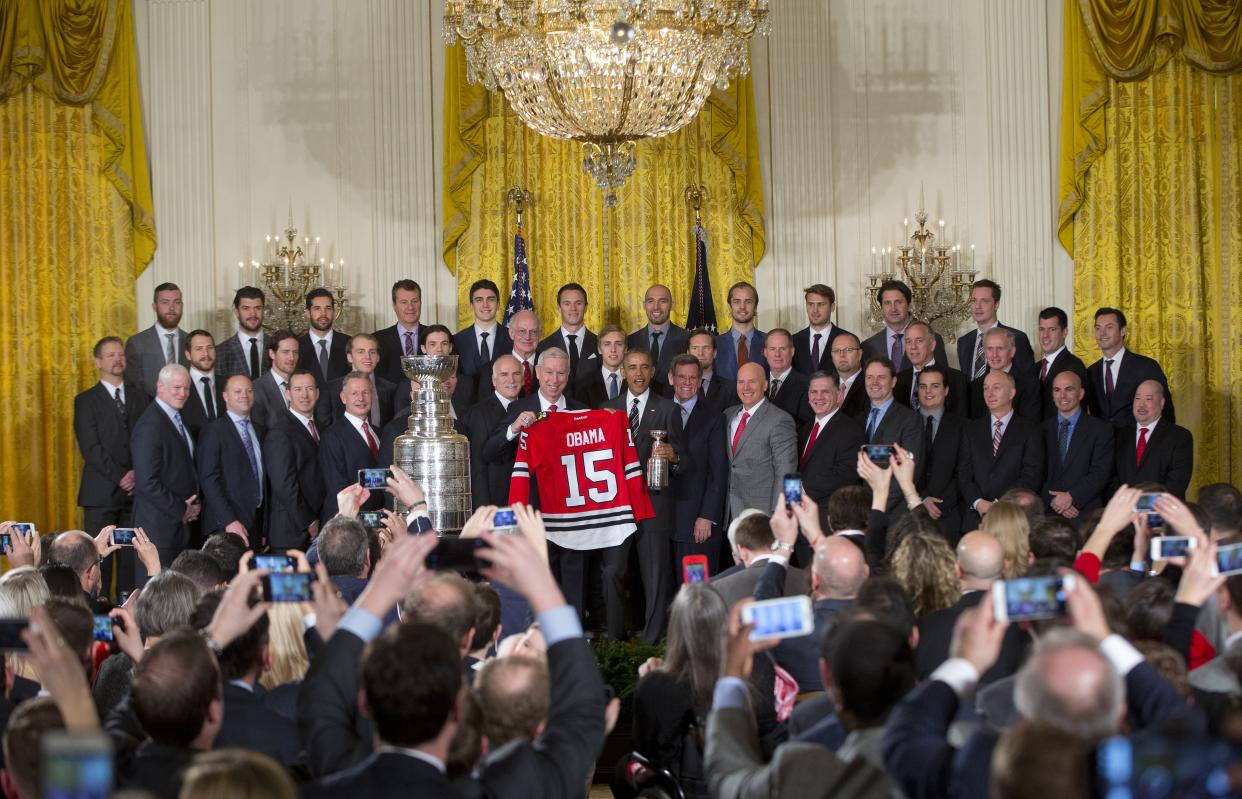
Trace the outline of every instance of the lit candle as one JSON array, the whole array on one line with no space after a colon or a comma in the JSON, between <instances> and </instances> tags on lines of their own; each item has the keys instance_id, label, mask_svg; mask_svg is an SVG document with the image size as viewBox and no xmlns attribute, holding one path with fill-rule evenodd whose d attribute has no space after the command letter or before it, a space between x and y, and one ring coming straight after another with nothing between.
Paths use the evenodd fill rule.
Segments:
<instances>
[{"instance_id":1,"label":"lit candle","mask_svg":"<svg viewBox=\"0 0 1242 799\"><path fill-rule=\"evenodd\" d=\"M871 269L874 273L877 268L877 248L873 246L871 249L872 257L871 265Z\"/></svg>"},{"instance_id":2,"label":"lit candle","mask_svg":"<svg viewBox=\"0 0 1242 799\"><path fill-rule=\"evenodd\" d=\"M942 244L944 243L945 233L945 221L941 218L938 223L940 229L939 233L940 233L939 239Z\"/></svg>"},{"instance_id":3,"label":"lit candle","mask_svg":"<svg viewBox=\"0 0 1242 799\"><path fill-rule=\"evenodd\" d=\"M337 276L338 282L332 287L337 288L344 288L345 286L344 272L345 268L345 263L343 258L338 261L340 269Z\"/></svg>"},{"instance_id":4,"label":"lit candle","mask_svg":"<svg viewBox=\"0 0 1242 799\"><path fill-rule=\"evenodd\" d=\"M971 243L970 248L971 249L970 256L970 268L971 272L976 271L975 252L975 245Z\"/></svg>"},{"instance_id":5,"label":"lit candle","mask_svg":"<svg viewBox=\"0 0 1242 799\"><path fill-rule=\"evenodd\" d=\"M909 223L908 218L903 218L903 224L905 231L904 235L908 241L909 235Z\"/></svg>"}]
</instances>

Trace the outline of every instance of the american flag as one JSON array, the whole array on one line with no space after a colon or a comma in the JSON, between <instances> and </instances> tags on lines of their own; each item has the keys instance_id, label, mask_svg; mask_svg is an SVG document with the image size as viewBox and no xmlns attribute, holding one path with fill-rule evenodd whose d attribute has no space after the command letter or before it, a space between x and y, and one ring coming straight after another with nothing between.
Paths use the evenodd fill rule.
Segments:
<instances>
[{"instance_id":1,"label":"american flag","mask_svg":"<svg viewBox=\"0 0 1242 799\"><path fill-rule=\"evenodd\" d=\"M516 229L514 243L514 273L511 290L503 319L503 323L507 325L513 315L523 310L533 310L533 305L530 282L529 266L527 262L525 242L520 223Z\"/></svg>"},{"instance_id":2,"label":"american flag","mask_svg":"<svg viewBox=\"0 0 1242 799\"><path fill-rule=\"evenodd\" d=\"M718 333L716 314L707 263L707 252L706 231L697 220L693 230L696 239L695 252L695 267L693 284L690 295L690 301L687 317L686 327L691 330L701 327Z\"/></svg>"}]
</instances>

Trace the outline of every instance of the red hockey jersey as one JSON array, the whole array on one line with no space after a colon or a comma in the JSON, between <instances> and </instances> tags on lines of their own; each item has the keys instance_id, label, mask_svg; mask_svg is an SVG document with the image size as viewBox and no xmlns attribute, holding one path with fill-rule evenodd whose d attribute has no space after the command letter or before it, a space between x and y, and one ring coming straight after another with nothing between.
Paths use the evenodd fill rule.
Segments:
<instances>
[{"instance_id":1,"label":"red hockey jersey","mask_svg":"<svg viewBox=\"0 0 1242 799\"><path fill-rule=\"evenodd\" d=\"M536 480L540 508L550 542L569 549L584 550L618 545L637 530L635 521L654 517L644 477L625 414L614 410L556 411L522 431L510 487L509 503L529 501L532 474Z\"/></svg>"}]
</instances>

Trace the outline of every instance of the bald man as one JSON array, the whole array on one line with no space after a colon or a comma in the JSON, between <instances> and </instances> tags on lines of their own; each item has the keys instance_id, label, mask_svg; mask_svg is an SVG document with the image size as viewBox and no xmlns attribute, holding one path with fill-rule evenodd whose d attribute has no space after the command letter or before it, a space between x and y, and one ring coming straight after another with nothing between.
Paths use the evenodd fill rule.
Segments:
<instances>
[{"instance_id":1,"label":"bald man","mask_svg":"<svg viewBox=\"0 0 1242 799\"><path fill-rule=\"evenodd\" d=\"M628 350L642 350L651 353L655 364L655 383L658 388L668 387L668 375L673 357L686 351L688 340L688 332L670 321L673 300L671 291L667 286L656 284L648 288L644 296L644 311L648 320L647 325L629 334L626 342Z\"/></svg>"},{"instance_id":2,"label":"bald man","mask_svg":"<svg viewBox=\"0 0 1242 799\"><path fill-rule=\"evenodd\" d=\"M1050 396L1056 412L1042 423L1046 466L1043 491L1043 501L1051 511L1077 526L1083 517L1102 504L1105 492L1111 481L1114 468L1114 428L1108 421L1088 416L1085 407L1086 390L1081 376L1076 370L1066 369L1056 373L1051 380Z\"/></svg>"},{"instance_id":3,"label":"bald man","mask_svg":"<svg viewBox=\"0 0 1242 799\"><path fill-rule=\"evenodd\" d=\"M754 362L743 365L737 372L736 383L740 403L725 410L726 444L730 467L727 515L730 519L748 508L773 508L782 494L784 474L796 472L797 456L797 437L793 417L766 399L768 385L763 367Z\"/></svg>"},{"instance_id":4,"label":"bald man","mask_svg":"<svg viewBox=\"0 0 1242 799\"><path fill-rule=\"evenodd\" d=\"M918 671L922 680L947 659L955 625L962 613L984 601L990 601L991 587L1001 576L1004 565L1003 551L999 540L988 532L972 531L963 536L957 545L955 569L962 592L960 599L952 606L929 614L919 622L919 642L916 654ZM989 683L1012 674L1019 668L1026 653L1028 636L1014 624L1006 632L997 664L984 675L983 682Z\"/></svg>"},{"instance_id":5,"label":"bald man","mask_svg":"<svg viewBox=\"0 0 1242 799\"><path fill-rule=\"evenodd\" d=\"M1141 482L1153 482L1164 486L1167 491L1180 499L1184 499L1193 468L1193 438L1191 433L1165 416L1166 398L1163 386L1158 380L1152 379L1140 383L1135 392L1132 407L1134 422L1118 429L1115 442L1116 464L1116 484L1134 485Z\"/></svg>"}]
</instances>

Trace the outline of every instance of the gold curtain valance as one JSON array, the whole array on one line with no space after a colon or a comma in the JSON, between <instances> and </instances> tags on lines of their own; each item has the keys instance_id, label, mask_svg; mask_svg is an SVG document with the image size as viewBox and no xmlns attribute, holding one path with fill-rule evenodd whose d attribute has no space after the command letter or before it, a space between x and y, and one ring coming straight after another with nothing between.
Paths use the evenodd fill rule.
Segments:
<instances>
[{"instance_id":1,"label":"gold curtain valance","mask_svg":"<svg viewBox=\"0 0 1242 799\"><path fill-rule=\"evenodd\" d=\"M130 3L123 0L0 0L0 103L9 101L29 85L66 105L90 107L92 121L105 140L101 167L130 209L134 232L133 270L136 277L150 261L156 247L152 196L137 83L136 54Z\"/></svg>"}]
</instances>

